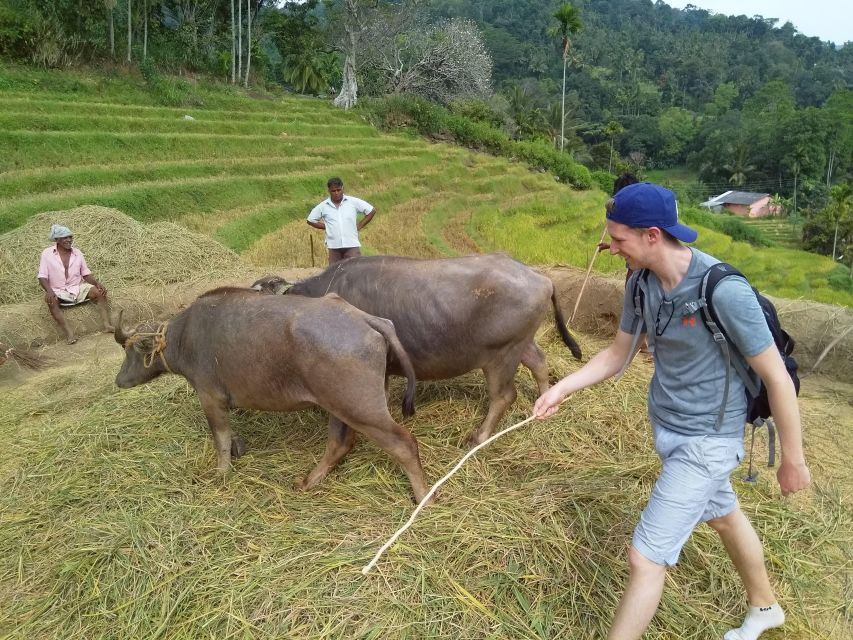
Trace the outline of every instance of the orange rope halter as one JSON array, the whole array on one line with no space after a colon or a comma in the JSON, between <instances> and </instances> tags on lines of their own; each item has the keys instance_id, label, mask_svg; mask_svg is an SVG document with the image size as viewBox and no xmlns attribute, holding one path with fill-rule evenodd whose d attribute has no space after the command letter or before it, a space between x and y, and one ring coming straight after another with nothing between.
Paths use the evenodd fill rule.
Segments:
<instances>
[{"instance_id":1,"label":"orange rope halter","mask_svg":"<svg viewBox=\"0 0 853 640\"><path fill-rule=\"evenodd\" d=\"M153 364L155 357L159 355L163 365L169 373L174 373L169 366L165 358L164 352L167 345L166 335L168 324L167 322L160 325L156 332L150 333L146 332L136 333L129 337L125 343L125 347L132 346L142 337L152 337L154 343L154 347L152 351L143 355L143 362L145 369L150 368Z\"/></svg>"}]
</instances>

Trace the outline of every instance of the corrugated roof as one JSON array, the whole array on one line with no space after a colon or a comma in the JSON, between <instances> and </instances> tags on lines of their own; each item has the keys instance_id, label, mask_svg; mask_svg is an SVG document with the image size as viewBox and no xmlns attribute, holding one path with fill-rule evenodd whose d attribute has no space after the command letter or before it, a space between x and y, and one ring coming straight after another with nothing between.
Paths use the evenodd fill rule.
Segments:
<instances>
[{"instance_id":1,"label":"corrugated roof","mask_svg":"<svg viewBox=\"0 0 853 640\"><path fill-rule=\"evenodd\" d=\"M709 200L708 203L713 204L727 204L750 205L770 195L767 193L728 191Z\"/></svg>"}]
</instances>

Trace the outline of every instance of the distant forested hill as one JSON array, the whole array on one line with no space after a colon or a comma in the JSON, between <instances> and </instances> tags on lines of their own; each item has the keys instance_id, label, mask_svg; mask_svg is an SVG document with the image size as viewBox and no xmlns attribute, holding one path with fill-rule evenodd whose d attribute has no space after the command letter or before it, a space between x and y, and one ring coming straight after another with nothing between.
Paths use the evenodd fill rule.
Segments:
<instances>
[{"instance_id":1,"label":"distant forested hill","mask_svg":"<svg viewBox=\"0 0 853 640\"><path fill-rule=\"evenodd\" d=\"M693 7L682 10L648 0L577 0L572 2L583 22L583 29L572 39L576 63L569 68L570 87L582 97L578 113L587 121L601 121L617 115L653 115L672 105L700 112L716 102L718 86L729 83L736 93L727 106L738 108L767 81L782 80L792 88L797 107L821 106L835 90L853 84L853 45L836 48L831 44L799 33L791 23L781 24L771 16L723 16ZM547 33L555 22L552 16L561 2L536 0L436 0L432 3L438 15L470 17L480 25L493 58L496 85L526 79L546 82L544 93L560 78L561 64L557 39Z\"/></svg>"}]
</instances>

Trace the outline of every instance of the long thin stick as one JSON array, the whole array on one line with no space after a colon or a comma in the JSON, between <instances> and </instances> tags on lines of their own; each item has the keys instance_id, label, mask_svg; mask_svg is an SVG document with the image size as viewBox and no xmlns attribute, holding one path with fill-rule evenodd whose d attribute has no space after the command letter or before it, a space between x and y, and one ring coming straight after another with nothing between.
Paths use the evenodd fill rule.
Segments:
<instances>
[{"instance_id":1,"label":"long thin stick","mask_svg":"<svg viewBox=\"0 0 853 640\"><path fill-rule=\"evenodd\" d=\"M526 424L535 419L535 415L530 417L505 429L498 433L493 435L485 441L472 449L463 457L455 467L435 484L417 506L406 524L401 527L379 550L369 564L365 565L361 570L362 575L366 575L370 571L377 562L383 553L394 544L394 543L413 523L418 514L440 486L454 474L462 466L464 462L479 450L486 446L498 438Z\"/></svg>"},{"instance_id":2,"label":"long thin stick","mask_svg":"<svg viewBox=\"0 0 853 640\"><path fill-rule=\"evenodd\" d=\"M848 326L845 331L838 335L823 351L820 355L815 363L812 367L811 372L815 372L820 364L824 358L834 346L844 338L853 328L853 326Z\"/></svg>"},{"instance_id":3,"label":"long thin stick","mask_svg":"<svg viewBox=\"0 0 853 640\"><path fill-rule=\"evenodd\" d=\"M607 233L606 225L602 233L600 240L593 255L587 270L586 275L576 301L571 317L569 321L569 325L572 325L588 280L593 266L596 259L601 250L600 245L603 243Z\"/></svg>"}]
</instances>

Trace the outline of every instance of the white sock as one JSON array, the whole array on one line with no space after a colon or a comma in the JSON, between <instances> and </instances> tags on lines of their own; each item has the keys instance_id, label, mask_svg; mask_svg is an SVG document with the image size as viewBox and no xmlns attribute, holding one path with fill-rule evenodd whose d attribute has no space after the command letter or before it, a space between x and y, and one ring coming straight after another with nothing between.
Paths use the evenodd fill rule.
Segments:
<instances>
[{"instance_id":1,"label":"white sock","mask_svg":"<svg viewBox=\"0 0 853 640\"><path fill-rule=\"evenodd\" d=\"M756 640L765 630L781 626L785 621L785 613L777 602L771 605L764 607L750 607L741 628L729 630L724 636L724 640Z\"/></svg>"}]
</instances>

